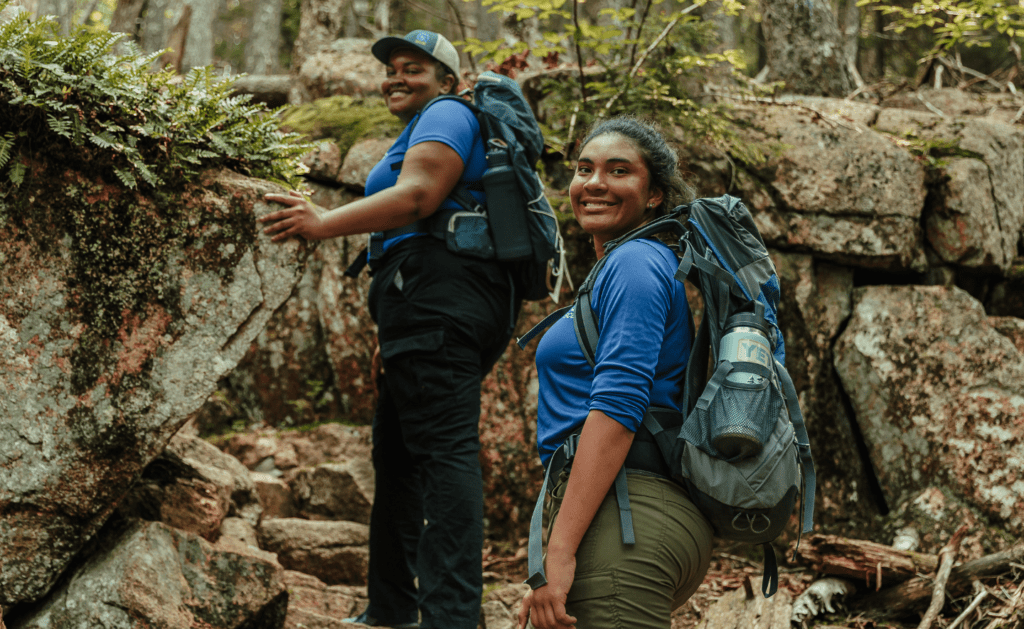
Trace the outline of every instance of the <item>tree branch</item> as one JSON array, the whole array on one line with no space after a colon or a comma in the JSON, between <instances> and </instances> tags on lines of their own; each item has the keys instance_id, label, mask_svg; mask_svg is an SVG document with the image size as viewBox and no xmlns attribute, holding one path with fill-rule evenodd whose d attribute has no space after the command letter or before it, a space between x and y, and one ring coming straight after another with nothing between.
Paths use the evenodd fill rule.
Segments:
<instances>
[{"instance_id":1,"label":"tree branch","mask_svg":"<svg viewBox=\"0 0 1024 629\"><path fill-rule=\"evenodd\" d=\"M663 30L656 39L652 42L633 66L624 83L623 87L614 95L610 98L602 109L598 119L603 119L617 99L624 93L631 81L638 72L649 55L667 36L671 31L685 15L696 9L699 5L694 4L680 12Z\"/></svg>"},{"instance_id":2,"label":"tree branch","mask_svg":"<svg viewBox=\"0 0 1024 629\"><path fill-rule=\"evenodd\" d=\"M462 39L464 40L468 39L466 27L460 12L459 11L453 0L447 0L447 4L450 10L455 17L459 27ZM471 55L467 55L473 72L476 73L477 70L475 62ZM461 77L458 77L461 81Z\"/></svg>"},{"instance_id":3,"label":"tree branch","mask_svg":"<svg viewBox=\"0 0 1024 629\"><path fill-rule=\"evenodd\" d=\"M578 18L578 8L579 0L573 0L573 9L572 13L574 26L574 35L573 37L580 77L581 100L584 105L587 101L586 82L583 65L581 50L579 44L579 40L581 36L581 31ZM571 141L571 136L568 140Z\"/></svg>"},{"instance_id":4,"label":"tree branch","mask_svg":"<svg viewBox=\"0 0 1024 629\"><path fill-rule=\"evenodd\" d=\"M933 588L931 602L920 624L918 629L930 629L944 606L946 598L945 591L961 542L969 529L968 525L964 524L955 532L949 541L939 552L940 560L940 565Z\"/></svg>"},{"instance_id":5,"label":"tree branch","mask_svg":"<svg viewBox=\"0 0 1024 629\"><path fill-rule=\"evenodd\" d=\"M636 40L633 44L631 49L629 65L632 66L635 62L636 52L640 42L643 29L650 9L653 3L653 0L648 0L637 29Z\"/></svg>"}]
</instances>

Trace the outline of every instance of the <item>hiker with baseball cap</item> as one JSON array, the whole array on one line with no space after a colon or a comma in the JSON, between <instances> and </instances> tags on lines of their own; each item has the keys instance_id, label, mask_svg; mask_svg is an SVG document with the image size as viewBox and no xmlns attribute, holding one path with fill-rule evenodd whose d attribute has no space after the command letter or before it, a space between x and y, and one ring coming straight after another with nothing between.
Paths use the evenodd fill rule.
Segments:
<instances>
[{"instance_id":1,"label":"hiker with baseball cap","mask_svg":"<svg viewBox=\"0 0 1024 629\"><path fill-rule=\"evenodd\" d=\"M374 43L370 51L387 67L381 90L389 111L408 125L367 178L365 197L322 214L298 194L266 196L289 207L264 217L276 242L291 236L319 239L371 232L367 260L374 276L368 296L369 310L378 327L378 347L372 369L379 395L372 430L376 489L370 524L369 605L361 615L343 622L399 628L474 629L478 626L482 595L483 491L479 458L480 383L507 346L518 311L507 270L497 262L450 253L444 241L430 235L427 219L437 212L459 207L449 196L460 185L482 205L486 197L479 183L487 165L478 119L468 107L455 100L441 100L424 109L438 95L456 93L460 74L459 53L442 34L418 29L402 37L386 37Z\"/></svg>"}]
</instances>

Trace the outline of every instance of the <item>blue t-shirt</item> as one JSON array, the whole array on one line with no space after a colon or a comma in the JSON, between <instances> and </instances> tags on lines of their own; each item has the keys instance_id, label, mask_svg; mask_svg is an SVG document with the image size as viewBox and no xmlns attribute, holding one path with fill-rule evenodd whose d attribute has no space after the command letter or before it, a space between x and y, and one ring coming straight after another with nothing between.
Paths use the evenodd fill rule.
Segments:
<instances>
[{"instance_id":1,"label":"blue t-shirt","mask_svg":"<svg viewBox=\"0 0 1024 629\"><path fill-rule=\"evenodd\" d=\"M675 254L661 243L645 239L626 242L612 251L594 286L591 302L600 332L594 369L588 364L576 338L573 325L574 308L552 326L539 342L536 358L539 382L538 422L538 450L544 464L572 431L582 424L591 410L600 410L633 432L639 428L647 407L653 405L678 409L684 373L692 342L689 325L690 313L683 284L673 278L678 264Z\"/></svg>"},{"instance_id":2,"label":"blue t-shirt","mask_svg":"<svg viewBox=\"0 0 1024 629\"><path fill-rule=\"evenodd\" d=\"M407 126L385 155L373 168L368 175L365 190L366 197L396 184L407 149L424 142L441 142L453 149L461 159L465 169L459 183L471 183L480 181L486 166L485 149L477 120L470 108L452 100L443 100L435 103L415 117ZM410 233L384 241L384 251L401 240L422 234ZM458 205L450 199L445 199L440 208L458 209ZM470 194L480 202L484 202L483 191L470 190Z\"/></svg>"}]
</instances>

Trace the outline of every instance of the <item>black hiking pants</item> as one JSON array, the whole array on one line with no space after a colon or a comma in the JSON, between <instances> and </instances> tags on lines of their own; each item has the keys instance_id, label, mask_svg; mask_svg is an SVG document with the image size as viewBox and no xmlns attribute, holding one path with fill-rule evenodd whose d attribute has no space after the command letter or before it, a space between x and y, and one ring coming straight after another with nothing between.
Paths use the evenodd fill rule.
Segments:
<instances>
[{"instance_id":1,"label":"black hiking pants","mask_svg":"<svg viewBox=\"0 0 1024 629\"><path fill-rule=\"evenodd\" d=\"M479 458L480 382L508 345L515 317L508 275L498 264L453 255L435 238L423 235L398 243L376 267L369 295L370 312L377 325L385 373L379 384L380 397L373 422L373 462L377 478L370 524L369 615L384 623L414 623L421 612L423 629L474 629L478 626L482 592L483 494Z\"/></svg>"}]
</instances>

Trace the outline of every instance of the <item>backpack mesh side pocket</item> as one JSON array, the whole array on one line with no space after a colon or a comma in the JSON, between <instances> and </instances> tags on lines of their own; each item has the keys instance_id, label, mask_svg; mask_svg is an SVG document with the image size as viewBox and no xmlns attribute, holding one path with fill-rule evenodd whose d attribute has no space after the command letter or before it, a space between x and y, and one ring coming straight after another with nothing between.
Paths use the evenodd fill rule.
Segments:
<instances>
[{"instance_id":1,"label":"backpack mesh side pocket","mask_svg":"<svg viewBox=\"0 0 1024 629\"><path fill-rule=\"evenodd\" d=\"M785 407L782 393L774 379L760 378L761 382L739 382L723 379L710 398L702 398L685 422L681 432L684 439L712 456L728 461L738 461L757 455L769 440L780 412Z\"/></svg>"}]
</instances>

